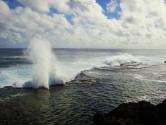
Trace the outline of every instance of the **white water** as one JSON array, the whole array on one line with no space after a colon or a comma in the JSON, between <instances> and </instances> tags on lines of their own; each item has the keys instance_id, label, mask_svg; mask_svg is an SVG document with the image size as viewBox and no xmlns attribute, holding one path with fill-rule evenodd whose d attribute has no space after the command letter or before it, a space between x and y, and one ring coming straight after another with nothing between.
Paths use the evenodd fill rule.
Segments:
<instances>
[{"instance_id":1,"label":"white water","mask_svg":"<svg viewBox=\"0 0 166 125\"><path fill-rule=\"evenodd\" d=\"M94 67L111 66L119 66L120 64L134 62L139 62L149 64L155 64L162 63L163 59L162 58L158 59L150 57L142 56L136 56L124 53L120 54L117 54L109 55L109 53L105 55L98 56L97 54L89 57L88 54L84 56L81 56L81 54L77 57L73 57L72 55L68 57L66 57L66 60L60 59L56 58L56 54L52 52L52 49L49 43L45 41L37 39L33 39L33 41L30 45L28 51L28 59L30 59L33 63L33 65L22 65L1 69L0 70L1 73L0 78L1 84L2 86L11 85L11 84L17 87L32 87L36 88L41 87L50 88L48 87L52 84L62 84L73 79L80 71L90 69Z\"/></svg>"},{"instance_id":2,"label":"white water","mask_svg":"<svg viewBox=\"0 0 166 125\"><path fill-rule=\"evenodd\" d=\"M53 53L52 50L50 43L47 41L46 41L39 39L34 38L30 43L29 47L27 50L28 58L32 63L32 71L33 73L32 77L32 81L28 82L25 83L24 86L25 87L39 88L40 87L48 88L49 90L49 85L52 84L62 84L64 83L62 73L60 73L59 66L60 66ZM62 72L62 69L61 70Z\"/></svg>"},{"instance_id":3,"label":"white water","mask_svg":"<svg viewBox=\"0 0 166 125\"><path fill-rule=\"evenodd\" d=\"M106 60L104 62L105 64L112 67L119 66L122 64L133 63L133 62L138 63L146 64L149 65L153 65L160 64L164 62L164 59L160 58L153 57L139 56L132 55L127 53L122 53L124 54L114 55L113 56L106 58Z\"/></svg>"},{"instance_id":4,"label":"white water","mask_svg":"<svg viewBox=\"0 0 166 125\"><path fill-rule=\"evenodd\" d=\"M139 59L137 58L139 57L135 57L129 54L121 54L123 55L119 55L113 56L111 57L106 59L105 61L105 65L106 64L113 67L116 66L121 66L119 65L129 63L136 62L140 63L143 62Z\"/></svg>"}]
</instances>

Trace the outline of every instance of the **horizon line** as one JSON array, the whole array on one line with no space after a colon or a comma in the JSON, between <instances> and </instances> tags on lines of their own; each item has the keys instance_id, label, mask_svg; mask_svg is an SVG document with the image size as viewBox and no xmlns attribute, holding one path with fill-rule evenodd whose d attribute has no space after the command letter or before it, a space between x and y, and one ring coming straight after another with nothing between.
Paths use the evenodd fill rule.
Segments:
<instances>
[{"instance_id":1,"label":"horizon line","mask_svg":"<svg viewBox=\"0 0 166 125\"><path fill-rule=\"evenodd\" d=\"M161 49L157 48L51 48L54 49L69 49L82 50L166 50L166 48L159 48ZM1 48L0 46L0 49L26 49L29 47L17 47L19 48L13 47L5 47Z\"/></svg>"}]
</instances>

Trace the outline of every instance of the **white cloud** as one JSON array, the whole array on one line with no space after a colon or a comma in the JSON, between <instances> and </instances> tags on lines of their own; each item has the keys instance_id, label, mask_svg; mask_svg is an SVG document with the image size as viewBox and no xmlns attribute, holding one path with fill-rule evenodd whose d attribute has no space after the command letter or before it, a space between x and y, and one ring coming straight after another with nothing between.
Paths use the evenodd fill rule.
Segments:
<instances>
[{"instance_id":1,"label":"white cloud","mask_svg":"<svg viewBox=\"0 0 166 125\"><path fill-rule=\"evenodd\" d=\"M115 11L118 6L118 1L116 0L112 0L107 4L106 9L108 13L112 12L116 12Z\"/></svg>"},{"instance_id":2,"label":"white cloud","mask_svg":"<svg viewBox=\"0 0 166 125\"><path fill-rule=\"evenodd\" d=\"M30 7L30 8L40 12L48 12L49 10L49 5L47 0L18 0L20 3L26 7Z\"/></svg>"},{"instance_id":3,"label":"white cloud","mask_svg":"<svg viewBox=\"0 0 166 125\"><path fill-rule=\"evenodd\" d=\"M50 0L48 1L51 7L57 10L62 13L66 13L70 11L70 8L68 4L69 4L70 0Z\"/></svg>"},{"instance_id":4,"label":"white cloud","mask_svg":"<svg viewBox=\"0 0 166 125\"><path fill-rule=\"evenodd\" d=\"M147 0L125 0L121 2L122 12L122 19L121 17L122 24L125 30L127 29L130 34L129 40L132 41L137 41L138 44L146 47L163 47L160 45L166 45L166 21L165 12L166 14L166 6L163 0L153 0L155 1Z\"/></svg>"},{"instance_id":5,"label":"white cloud","mask_svg":"<svg viewBox=\"0 0 166 125\"><path fill-rule=\"evenodd\" d=\"M8 5L4 2L2 1L0 1L0 16L7 16L10 12Z\"/></svg>"},{"instance_id":6,"label":"white cloud","mask_svg":"<svg viewBox=\"0 0 166 125\"><path fill-rule=\"evenodd\" d=\"M18 0L20 3L26 7L28 7L36 11L45 13L48 12L49 12L50 8L53 8L59 11L60 12L64 12L62 13L69 11L70 7L69 9L68 2L71 0Z\"/></svg>"},{"instance_id":7,"label":"white cloud","mask_svg":"<svg viewBox=\"0 0 166 125\"><path fill-rule=\"evenodd\" d=\"M122 10L120 20L112 19L108 19L106 15L104 15L101 6L94 0L63 0L59 1L55 0L19 0L25 7L20 7L13 10L9 10L8 6L4 2L0 1L0 13L3 13L3 16L0 16L0 38L9 42L13 41L18 42L28 42L32 37L37 36L48 40L57 47L82 47L123 48L166 48L166 5L163 0L123 0L120 5ZM54 14L53 16L49 16L48 13L50 8L53 8L60 12L59 14ZM108 5L111 8L111 12L115 6L115 4ZM71 16L70 22L66 17L66 15ZM10 16L7 14L10 13Z\"/></svg>"}]
</instances>

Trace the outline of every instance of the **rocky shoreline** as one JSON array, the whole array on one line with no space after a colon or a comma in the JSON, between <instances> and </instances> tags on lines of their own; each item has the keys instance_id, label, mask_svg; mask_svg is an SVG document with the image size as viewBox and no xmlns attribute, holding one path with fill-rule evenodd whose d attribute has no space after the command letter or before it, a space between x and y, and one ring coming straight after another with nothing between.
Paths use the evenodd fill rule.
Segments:
<instances>
[{"instance_id":1,"label":"rocky shoreline","mask_svg":"<svg viewBox=\"0 0 166 125\"><path fill-rule=\"evenodd\" d=\"M6 86L6 87L1 89L0 94L2 100L0 100L0 124L5 125L31 125L41 124L45 125L42 122L43 112L47 112L41 110L48 101L48 97L44 97L48 95L50 95L49 91L45 89L42 88L36 91L32 89L16 89L10 86ZM120 105L116 108L110 112L105 114L101 113L96 113L93 118L93 121L94 125L166 125L166 100L163 101L163 102L157 105L154 105L149 102L143 101L136 103L135 102L125 103ZM62 86L56 87L58 86L54 87L51 87L50 91L55 92L54 88L57 91L62 89ZM20 95L24 95L25 96L20 96Z\"/></svg>"},{"instance_id":2,"label":"rocky shoreline","mask_svg":"<svg viewBox=\"0 0 166 125\"><path fill-rule=\"evenodd\" d=\"M149 102L143 101L136 103L131 102L129 103L125 103L120 105L116 108L107 114L97 113L94 116L94 125L166 125L166 100L163 101L163 102L157 105L154 105Z\"/></svg>"}]
</instances>

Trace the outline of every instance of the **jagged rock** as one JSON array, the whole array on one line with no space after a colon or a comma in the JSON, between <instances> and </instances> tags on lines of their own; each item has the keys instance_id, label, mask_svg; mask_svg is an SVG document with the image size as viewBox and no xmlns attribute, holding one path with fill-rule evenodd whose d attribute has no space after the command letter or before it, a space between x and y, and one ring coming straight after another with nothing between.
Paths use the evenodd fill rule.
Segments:
<instances>
[{"instance_id":1,"label":"jagged rock","mask_svg":"<svg viewBox=\"0 0 166 125\"><path fill-rule=\"evenodd\" d=\"M136 103L128 103L119 105L119 106L112 111L106 114L98 113L97 112L94 116L94 125L166 125L166 100L162 102L164 103L159 104L156 106L148 102L144 101L143 101Z\"/></svg>"}]
</instances>

